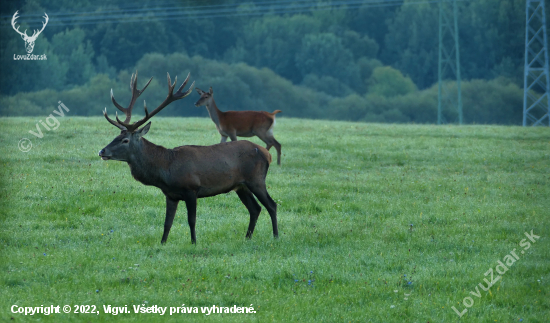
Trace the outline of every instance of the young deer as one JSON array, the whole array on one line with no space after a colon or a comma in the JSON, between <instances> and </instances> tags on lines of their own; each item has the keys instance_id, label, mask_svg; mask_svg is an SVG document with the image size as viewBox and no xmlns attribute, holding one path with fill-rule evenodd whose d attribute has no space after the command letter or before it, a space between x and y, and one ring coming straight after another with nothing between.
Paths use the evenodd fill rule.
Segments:
<instances>
[{"instance_id":1,"label":"young deer","mask_svg":"<svg viewBox=\"0 0 550 323\"><path fill-rule=\"evenodd\" d=\"M221 143L225 143L228 137L233 141L237 141L237 136L244 137L249 137L256 136L266 143L266 149L268 150L274 145L277 151L277 164L280 165L281 149L281 144L273 137L273 127L276 123L275 118L276 114L282 112L281 110L276 110L272 113L261 111L229 111L223 112L218 109L214 100L212 87L211 86L208 93L197 88L196 90L200 96L199 100L195 103L195 107L206 106L208 112L218 131L221 135Z\"/></svg>"},{"instance_id":2,"label":"young deer","mask_svg":"<svg viewBox=\"0 0 550 323\"><path fill-rule=\"evenodd\" d=\"M131 81L132 97L128 107L124 108L116 102L111 89L111 98L114 105L127 116L123 123L116 115L116 121L109 118L105 109L104 116L113 125L120 129L121 133L108 145L98 153L103 160L115 160L127 162L134 178L144 184L159 187L166 197L166 216L161 244L165 244L174 219L179 201L185 201L188 215L192 243L196 243L195 230L197 199L235 191L250 213L250 220L246 236L251 239L261 208L254 196L261 202L268 211L271 218L274 237L278 237L277 219L276 212L277 206L267 191L265 181L271 158L269 152L264 148L248 141L237 141L208 146L183 146L169 149L153 144L142 137L150 130L151 121L140 129L138 128L172 102L183 98L191 93L194 83L187 91L181 92L190 77L188 76L176 93L173 93L177 80L172 84L168 74L168 96L156 109L149 113L145 105L145 117L130 125L131 114L135 101L150 83L152 77L142 90L137 90L137 71Z\"/></svg>"}]
</instances>

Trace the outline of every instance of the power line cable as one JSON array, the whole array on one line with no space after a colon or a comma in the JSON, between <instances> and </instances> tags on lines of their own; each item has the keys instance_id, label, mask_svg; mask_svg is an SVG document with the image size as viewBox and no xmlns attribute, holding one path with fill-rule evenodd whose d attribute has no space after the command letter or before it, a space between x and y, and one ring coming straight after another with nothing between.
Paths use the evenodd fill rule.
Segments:
<instances>
[{"instance_id":1,"label":"power line cable","mask_svg":"<svg viewBox=\"0 0 550 323\"><path fill-rule=\"evenodd\" d=\"M372 1L356 0L347 0L343 1L321 3L315 2L297 6L295 1L283 1L293 4L285 6L279 4L283 2L275 2L280 5L272 6L253 7L240 10L217 9L190 10L186 7L161 8L166 12L152 15L149 8L139 9L138 14L130 15L107 15L91 17L63 18L57 18L51 21L66 21L69 23L50 23L49 26L87 25L92 24L115 22L120 23L143 22L194 19L199 19L248 16L269 15L279 15L293 13L299 13L316 11L337 10L343 10L408 5L429 4L438 2L438 0L434 0L412 1L402 2L402 0L376 0ZM7 27L11 26L11 20L9 26L5 20L0 27ZM206 7L210 8L215 6L198 6L190 8ZM470 0L457 0L463 2L472 1ZM265 3L275 3L266 1Z\"/></svg>"}]
</instances>

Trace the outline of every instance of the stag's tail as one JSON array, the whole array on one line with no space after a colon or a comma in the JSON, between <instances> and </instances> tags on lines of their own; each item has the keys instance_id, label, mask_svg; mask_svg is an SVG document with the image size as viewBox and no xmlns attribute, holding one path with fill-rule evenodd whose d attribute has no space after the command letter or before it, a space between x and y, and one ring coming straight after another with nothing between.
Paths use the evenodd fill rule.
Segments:
<instances>
[{"instance_id":1,"label":"stag's tail","mask_svg":"<svg viewBox=\"0 0 550 323\"><path fill-rule=\"evenodd\" d=\"M268 163L268 165L271 164L272 160L272 156L271 155L267 149L261 146L258 146L258 154L260 154Z\"/></svg>"},{"instance_id":2,"label":"stag's tail","mask_svg":"<svg viewBox=\"0 0 550 323\"><path fill-rule=\"evenodd\" d=\"M276 110L274 111L270 114L275 115L282 112L281 110Z\"/></svg>"}]
</instances>

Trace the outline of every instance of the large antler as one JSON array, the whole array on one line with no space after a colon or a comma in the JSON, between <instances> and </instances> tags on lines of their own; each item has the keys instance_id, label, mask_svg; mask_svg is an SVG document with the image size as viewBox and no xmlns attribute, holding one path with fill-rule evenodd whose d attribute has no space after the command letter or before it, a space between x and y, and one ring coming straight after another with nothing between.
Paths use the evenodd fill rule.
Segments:
<instances>
[{"instance_id":1,"label":"large antler","mask_svg":"<svg viewBox=\"0 0 550 323\"><path fill-rule=\"evenodd\" d=\"M45 16L42 17L45 18L45 22L43 22L43 26L41 30L37 32L37 30L34 30L34 32L32 36L29 38L34 39L36 39L41 33L43 31L49 20L49 18L47 14L45 12Z\"/></svg>"},{"instance_id":2,"label":"large antler","mask_svg":"<svg viewBox=\"0 0 550 323\"><path fill-rule=\"evenodd\" d=\"M131 101L128 108L124 108L117 103L114 98L111 89L111 99L115 106L126 114L126 120L123 122L116 117L116 121L114 121L107 116L106 108L105 107L104 116L109 122L122 130L133 132L159 112L165 107L174 101L184 98L190 94L194 86L194 81L186 92L182 92L190 77L190 72L185 80L175 93L172 93L177 83L177 75L173 84L172 84L170 76L167 72L168 90L168 96L159 106L150 113L148 112L145 101L144 102L145 117L142 119L132 124L129 123L133 106L137 98L142 93L152 80L152 77L141 91L137 89L136 82L137 84L137 70L135 76L132 75L131 86L133 92Z\"/></svg>"},{"instance_id":3,"label":"large antler","mask_svg":"<svg viewBox=\"0 0 550 323\"><path fill-rule=\"evenodd\" d=\"M123 123L118 119L118 115L116 115L116 120L121 124L129 124L133 107L137 99L141 94L149 85L153 78L152 76L145 86L140 90L137 89L137 82L138 72L136 69L136 73L132 75L130 84L130 88L132 92L132 97L129 104L127 108L124 108L119 104L116 101L113 94L113 90L111 88L111 99L114 105L127 116Z\"/></svg>"},{"instance_id":4,"label":"large antler","mask_svg":"<svg viewBox=\"0 0 550 323\"><path fill-rule=\"evenodd\" d=\"M15 23L16 25L16 19L20 17L16 16L18 15L18 11L16 11L16 12L13 16L11 23L14 30L22 36L28 38L28 35L26 33L26 29L23 33L19 31L19 25L16 29Z\"/></svg>"},{"instance_id":5,"label":"large antler","mask_svg":"<svg viewBox=\"0 0 550 323\"><path fill-rule=\"evenodd\" d=\"M47 14L45 12L45 16L42 17L45 18L45 22L43 22L43 26L41 30L40 31L34 30L34 31L33 35L29 37L26 33L26 29L23 33L19 31L19 26L17 27L15 26L17 18L20 18L16 15L18 15L18 11L16 11L16 12L12 18L12 19L11 23L14 30L26 39L30 39L35 40L41 33L43 31L49 20L49 18Z\"/></svg>"}]
</instances>

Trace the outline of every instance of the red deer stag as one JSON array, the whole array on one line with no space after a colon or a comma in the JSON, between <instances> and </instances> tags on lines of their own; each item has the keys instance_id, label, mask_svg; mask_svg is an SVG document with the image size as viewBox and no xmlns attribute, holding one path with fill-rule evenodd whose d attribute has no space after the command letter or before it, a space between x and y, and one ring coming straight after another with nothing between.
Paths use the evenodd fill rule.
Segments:
<instances>
[{"instance_id":1,"label":"red deer stag","mask_svg":"<svg viewBox=\"0 0 550 323\"><path fill-rule=\"evenodd\" d=\"M189 75L177 91L173 93L177 80L172 84L168 74L168 97L150 114L145 105L145 117L130 125L132 109L136 100L149 84L152 77L142 90L137 90L137 71L131 80L132 97L128 107L124 108L116 102L111 91L111 99L114 105L127 116L123 123L116 115L116 121L109 118L105 107L104 116L109 122L121 130L120 135L98 153L103 160L115 160L127 162L134 178L144 184L159 187L166 197L166 216L161 244L166 243L174 218L179 201L185 201L187 209L192 243L196 243L195 230L197 199L235 191L251 215L246 237L251 239L261 208L254 196L263 204L270 214L274 236L278 237L277 219L276 214L277 205L269 195L266 187L265 180L271 159L269 152L264 148L248 141L238 141L208 146L184 146L168 149L149 142L143 136L150 130L151 121L139 129L137 129L172 102L183 98L191 93L194 83L187 91L181 92L188 80Z\"/></svg>"},{"instance_id":2,"label":"red deer stag","mask_svg":"<svg viewBox=\"0 0 550 323\"><path fill-rule=\"evenodd\" d=\"M221 136L221 143L226 142L228 136L233 141L237 141L237 136L244 137L249 137L256 136L266 143L266 149L268 150L274 145L277 151L277 164L280 165L281 151L281 144L273 137L273 127L276 123L275 118L276 114L282 112L281 110L276 110L272 113L261 111L229 111L223 112L218 109L214 100L212 86L208 92L196 89L200 96L199 100L195 103L195 107L206 106L209 114Z\"/></svg>"}]
</instances>

